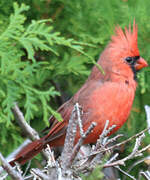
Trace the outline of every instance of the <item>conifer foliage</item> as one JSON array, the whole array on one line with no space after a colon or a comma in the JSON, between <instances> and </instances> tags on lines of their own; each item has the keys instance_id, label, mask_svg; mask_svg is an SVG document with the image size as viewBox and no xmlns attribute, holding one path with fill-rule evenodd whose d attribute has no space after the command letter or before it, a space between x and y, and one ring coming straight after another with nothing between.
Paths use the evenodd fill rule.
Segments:
<instances>
[{"instance_id":1,"label":"conifer foliage","mask_svg":"<svg viewBox=\"0 0 150 180\"><path fill-rule=\"evenodd\" d=\"M54 86L49 86L45 87L45 84L49 76L53 75L50 72L51 68L55 68L55 65L52 66L50 63L50 58L48 61L44 59L45 57L43 56L43 60L37 60L36 53L45 52L53 53L54 55L58 57L59 53L57 50L57 46L65 46L73 49L79 53L86 55L91 60L95 61L83 51L83 45L88 45L88 44L79 42L72 39L66 39L53 29L52 22L50 19L38 20L32 20L31 23L25 26L26 17L25 12L30 10L30 7L24 4L19 5L16 3L14 3L14 11L11 15L7 26L0 35L0 100L1 98L0 104L1 108L0 110L0 114L1 132L0 130L1 143L3 144L7 142L7 136L11 128L12 132L15 128L12 121L14 118L11 108L12 108L15 102L17 102L24 112L25 118L28 122L39 114L42 120L43 119L46 125L51 114L55 116L59 120L61 120L61 116L50 106L50 101L51 97L58 96L59 92L55 90ZM58 73L63 74L68 68L64 61L64 66L62 67L57 63L56 66L58 69ZM16 143L20 140L17 134L13 132L11 136ZM75 71L80 72L74 66L74 64L70 64L70 68L74 68L74 73ZM60 67L64 69L63 72L59 72Z\"/></svg>"}]
</instances>

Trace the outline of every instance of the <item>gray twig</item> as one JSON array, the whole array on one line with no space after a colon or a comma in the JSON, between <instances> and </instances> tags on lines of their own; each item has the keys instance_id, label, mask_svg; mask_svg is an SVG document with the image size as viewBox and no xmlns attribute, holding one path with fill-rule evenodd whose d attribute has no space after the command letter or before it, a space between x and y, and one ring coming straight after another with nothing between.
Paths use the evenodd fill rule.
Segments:
<instances>
[{"instance_id":1,"label":"gray twig","mask_svg":"<svg viewBox=\"0 0 150 180\"><path fill-rule=\"evenodd\" d=\"M113 125L109 127L109 129L108 126L109 126L109 120L106 120L105 126L104 126L103 132L100 134L99 140L100 140L101 144L104 138L116 127L116 125ZM108 128L108 129L107 128Z\"/></svg>"},{"instance_id":2,"label":"gray twig","mask_svg":"<svg viewBox=\"0 0 150 180\"><path fill-rule=\"evenodd\" d=\"M142 172L144 171L140 172L140 176L141 174L146 180L150 180L150 172L148 171Z\"/></svg>"},{"instance_id":3,"label":"gray twig","mask_svg":"<svg viewBox=\"0 0 150 180\"><path fill-rule=\"evenodd\" d=\"M106 120L106 121L103 131L100 135L98 141L97 139L96 148L97 149L103 145L104 146L107 141L108 137L107 137L110 132L117 126L115 125L113 125L108 128L109 124L109 120Z\"/></svg>"},{"instance_id":4,"label":"gray twig","mask_svg":"<svg viewBox=\"0 0 150 180\"><path fill-rule=\"evenodd\" d=\"M105 145L106 147L110 144L117 141L120 137L123 137L123 134L119 134L114 137L109 139L108 139Z\"/></svg>"},{"instance_id":5,"label":"gray twig","mask_svg":"<svg viewBox=\"0 0 150 180\"><path fill-rule=\"evenodd\" d=\"M78 142L75 146L72 153L71 157L70 162L74 162L72 161L74 160L76 156L79 151L79 150L83 143L85 138L90 134L96 125L96 122L92 122L88 129L87 130L84 134L78 141Z\"/></svg>"},{"instance_id":6,"label":"gray twig","mask_svg":"<svg viewBox=\"0 0 150 180\"><path fill-rule=\"evenodd\" d=\"M97 151L94 151L94 152L89 155L91 156L92 155L96 155L96 154L105 152L113 149L119 147L124 144L125 144L133 139L138 137L150 129L150 128L147 128L138 133L134 135L126 140L125 140L120 143L114 145L107 148L101 149Z\"/></svg>"},{"instance_id":7,"label":"gray twig","mask_svg":"<svg viewBox=\"0 0 150 180\"><path fill-rule=\"evenodd\" d=\"M23 175L23 177L25 177L31 165L31 160L30 160L27 165L27 166Z\"/></svg>"},{"instance_id":8,"label":"gray twig","mask_svg":"<svg viewBox=\"0 0 150 180\"><path fill-rule=\"evenodd\" d=\"M47 166L50 167L56 167L56 162L54 156L54 152L50 150L52 149L50 147L47 143L47 148L45 149L45 153L46 152L48 157Z\"/></svg>"},{"instance_id":9,"label":"gray twig","mask_svg":"<svg viewBox=\"0 0 150 180\"><path fill-rule=\"evenodd\" d=\"M76 103L75 108L76 108L77 116L78 123L80 131L80 133L81 137L85 135L84 134L82 122L81 118L80 109L81 108L78 103Z\"/></svg>"},{"instance_id":10,"label":"gray twig","mask_svg":"<svg viewBox=\"0 0 150 180\"><path fill-rule=\"evenodd\" d=\"M137 149L140 147L142 139L146 136L143 134L137 138L136 141L135 145L132 152L130 153L132 154L130 154L124 158L122 159L109 164L105 164L104 167L107 167L121 165L125 165L125 161L126 161L135 157L140 156L143 154L141 153L150 147L148 146L147 146L144 148L140 150Z\"/></svg>"},{"instance_id":11,"label":"gray twig","mask_svg":"<svg viewBox=\"0 0 150 180\"><path fill-rule=\"evenodd\" d=\"M13 169L13 167L11 167L11 166L5 159L0 152L0 164L3 168L10 176L12 179L17 180L23 180L23 178L20 173Z\"/></svg>"},{"instance_id":12,"label":"gray twig","mask_svg":"<svg viewBox=\"0 0 150 180\"><path fill-rule=\"evenodd\" d=\"M76 115L76 109L74 106L74 108L71 115L68 126L67 130L66 135L64 146L63 153L62 151L61 158L61 166L63 169L67 169L69 167L70 161L69 163L71 155L74 144L76 133L77 126Z\"/></svg>"},{"instance_id":13,"label":"gray twig","mask_svg":"<svg viewBox=\"0 0 150 180\"><path fill-rule=\"evenodd\" d=\"M28 139L26 139L20 146L9 155L7 155L9 156L5 158L8 162L12 161L17 154L28 144L32 141ZM0 167L0 174L4 171L3 168Z\"/></svg>"},{"instance_id":14,"label":"gray twig","mask_svg":"<svg viewBox=\"0 0 150 180\"><path fill-rule=\"evenodd\" d=\"M113 155L106 163L107 164L109 164L115 160L116 160L116 159L119 155L119 153L117 153Z\"/></svg>"},{"instance_id":15,"label":"gray twig","mask_svg":"<svg viewBox=\"0 0 150 180\"><path fill-rule=\"evenodd\" d=\"M144 106L145 108L146 115L147 119L146 117L147 121L147 127L150 128L150 110L150 106L146 105ZM148 131L150 135L150 129Z\"/></svg>"},{"instance_id":16,"label":"gray twig","mask_svg":"<svg viewBox=\"0 0 150 180\"><path fill-rule=\"evenodd\" d=\"M82 171L88 170L86 171L91 171L97 164L101 164L102 163L102 159L103 155L100 153L93 155L93 151L97 151L97 149L104 149L106 148L106 144L108 144L107 141L108 143L107 139L108 140L107 136L111 131L112 130L117 126L114 125L108 128L109 122L109 120L107 120L104 127L102 134L100 135L98 140L97 141L96 146L93 146L91 150L91 154L89 155L85 155L87 156L80 157L80 159L78 159L78 164L73 166L75 167L73 168L79 169L77 170L84 172ZM109 161L111 162L116 159L118 155L116 155ZM119 135L116 139L120 137ZM115 141L115 138L114 139ZM79 141L78 142L79 144Z\"/></svg>"},{"instance_id":17,"label":"gray twig","mask_svg":"<svg viewBox=\"0 0 150 180\"><path fill-rule=\"evenodd\" d=\"M17 118L15 119L19 122L18 123L25 133L32 141L36 140L40 138L38 134L26 121L23 115L23 114L19 108L17 104L18 103L14 103L14 107L12 109L13 112L15 117Z\"/></svg>"},{"instance_id":18,"label":"gray twig","mask_svg":"<svg viewBox=\"0 0 150 180\"><path fill-rule=\"evenodd\" d=\"M128 168L127 173L129 173L133 168L146 160L150 160L150 156L146 156L148 157L145 157L139 160L134 163ZM125 178L124 177L124 179L125 179Z\"/></svg>"},{"instance_id":19,"label":"gray twig","mask_svg":"<svg viewBox=\"0 0 150 180\"><path fill-rule=\"evenodd\" d=\"M126 172L122 170L119 166L115 166L116 170L117 169L122 173L128 177L133 180L135 180L137 179L133 176L132 176Z\"/></svg>"},{"instance_id":20,"label":"gray twig","mask_svg":"<svg viewBox=\"0 0 150 180\"><path fill-rule=\"evenodd\" d=\"M34 177L37 177L41 179L48 180L50 179L50 177L40 170L36 168L37 169L31 169L31 173L32 173Z\"/></svg>"},{"instance_id":21,"label":"gray twig","mask_svg":"<svg viewBox=\"0 0 150 180\"><path fill-rule=\"evenodd\" d=\"M14 107L12 109L13 112L15 117L16 117L16 121L17 120L19 125L23 130L25 133L32 141L40 139L38 132L33 129L26 121L23 115L23 114L19 108L17 104L18 103L14 103ZM48 158L45 152L43 151L41 152L44 158L47 159L48 159Z\"/></svg>"}]
</instances>

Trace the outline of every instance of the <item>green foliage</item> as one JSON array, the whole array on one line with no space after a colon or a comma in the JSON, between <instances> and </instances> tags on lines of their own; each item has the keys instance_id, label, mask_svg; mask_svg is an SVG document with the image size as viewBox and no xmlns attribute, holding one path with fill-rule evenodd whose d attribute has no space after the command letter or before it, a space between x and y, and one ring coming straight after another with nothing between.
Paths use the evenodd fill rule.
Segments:
<instances>
[{"instance_id":1,"label":"green foliage","mask_svg":"<svg viewBox=\"0 0 150 180\"><path fill-rule=\"evenodd\" d=\"M58 120L62 120L61 116L49 105L50 100L54 97L61 94L50 84L45 87L45 84L51 74L50 70L51 68L51 60L45 60L46 57L43 55L44 60L36 60L35 53L45 52L54 53L56 57L60 55L59 54L57 46L66 46L83 54L86 55L83 50L82 46L89 45L86 43L82 43L70 38L67 39L60 35L60 33L55 31L52 25L48 23L52 23L50 19L38 20L39 21L33 20L29 25L25 25L26 17L24 13L29 10L29 6L22 3L20 7L17 3L14 3L14 13L10 16L8 25L0 35L0 81L1 79L0 88L0 100L1 107L0 114L0 122L4 128L6 129L2 128L0 132L1 140L2 144L7 142L7 138L4 135L6 132L9 134L10 129L13 128L12 120L14 119L13 114L11 110L14 104L14 102L18 102L24 113L25 119L29 122L33 119L37 118L40 119L43 117L43 120L47 126L48 124L48 120L51 114L55 116ZM66 63L66 66L63 67L64 73L55 72L55 76L59 74L65 74L65 72L68 68L73 70L70 72L79 73L83 72L85 68L83 66L80 62L81 67L78 70L78 66L74 68L74 64ZM14 131L11 135L11 138L18 142L20 141L18 137L14 135ZM56 68L61 69L59 63ZM94 61L88 54L89 59ZM9 128L8 132L5 130Z\"/></svg>"},{"instance_id":2,"label":"green foliage","mask_svg":"<svg viewBox=\"0 0 150 180\"><path fill-rule=\"evenodd\" d=\"M98 167L97 165L89 176L84 176L83 175L82 180L102 180L104 176L104 174L102 172L102 166L98 165Z\"/></svg>"}]
</instances>

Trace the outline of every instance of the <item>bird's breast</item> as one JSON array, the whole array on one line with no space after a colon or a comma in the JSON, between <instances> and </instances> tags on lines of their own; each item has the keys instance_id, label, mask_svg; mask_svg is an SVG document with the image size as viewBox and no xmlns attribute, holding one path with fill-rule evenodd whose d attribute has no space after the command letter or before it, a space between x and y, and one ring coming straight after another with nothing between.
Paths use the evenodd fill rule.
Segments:
<instances>
[{"instance_id":1,"label":"bird's breast","mask_svg":"<svg viewBox=\"0 0 150 180\"><path fill-rule=\"evenodd\" d=\"M87 124L84 126L89 126L91 122L95 121L97 124L93 132L90 136L91 141L92 143L94 139L97 139L99 135L103 130L106 120L109 120L109 126L116 125L116 127L111 133L111 134L115 132L117 130L124 124L128 117L130 113L135 94L136 84L133 85L133 82L127 81L127 79L125 83L125 81L121 83L112 82L108 82L104 83L101 87L97 88L93 91L89 97L87 104L84 106L84 110L87 114L87 116L83 116L83 120L84 124Z\"/></svg>"}]
</instances>

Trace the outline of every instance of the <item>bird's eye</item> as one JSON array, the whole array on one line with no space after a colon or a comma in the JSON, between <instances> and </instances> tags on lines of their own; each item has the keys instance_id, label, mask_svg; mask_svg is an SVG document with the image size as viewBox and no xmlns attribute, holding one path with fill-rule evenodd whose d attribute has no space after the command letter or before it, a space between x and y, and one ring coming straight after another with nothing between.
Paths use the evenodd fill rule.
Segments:
<instances>
[{"instance_id":1,"label":"bird's eye","mask_svg":"<svg viewBox=\"0 0 150 180\"><path fill-rule=\"evenodd\" d=\"M132 57L129 57L125 58L125 59L128 64L133 64L134 60L134 58Z\"/></svg>"}]
</instances>

